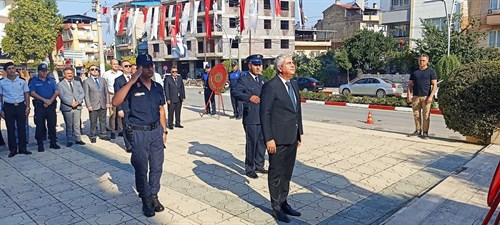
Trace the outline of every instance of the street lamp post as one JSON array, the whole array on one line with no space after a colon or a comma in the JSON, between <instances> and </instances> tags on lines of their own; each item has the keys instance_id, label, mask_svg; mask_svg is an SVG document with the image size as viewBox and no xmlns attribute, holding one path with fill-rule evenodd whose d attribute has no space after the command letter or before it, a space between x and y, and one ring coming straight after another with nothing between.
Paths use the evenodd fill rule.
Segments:
<instances>
[{"instance_id":1,"label":"street lamp post","mask_svg":"<svg viewBox=\"0 0 500 225\"><path fill-rule=\"evenodd\" d=\"M228 38L229 40L229 37L226 31L222 25L223 24L217 23L216 22L215 26L220 29L222 29L222 30L226 36L226 38ZM232 55L231 51L232 47L232 39L230 39L229 43L230 43L229 48L229 59L231 63L232 61Z\"/></svg>"},{"instance_id":2,"label":"street lamp post","mask_svg":"<svg viewBox=\"0 0 500 225\"><path fill-rule=\"evenodd\" d=\"M459 4L463 1L461 0L452 0L452 6L449 13L448 12L447 5L447 1L445 0L440 0L444 3L445 11L447 18L447 26L448 30L447 37L447 56L451 55L450 54L451 35L451 28L452 24L453 16L456 7L454 6L457 4Z\"/></svg>"}]
</instances>

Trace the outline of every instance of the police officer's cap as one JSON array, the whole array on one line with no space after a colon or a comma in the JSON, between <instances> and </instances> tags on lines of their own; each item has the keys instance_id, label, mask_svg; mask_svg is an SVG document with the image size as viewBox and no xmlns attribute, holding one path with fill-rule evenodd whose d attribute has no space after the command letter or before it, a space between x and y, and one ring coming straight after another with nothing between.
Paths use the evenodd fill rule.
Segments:
<instances>
[{"instance_id":1,"label":"police officer's cap","mask_svg":"<svg viewBox=\"0 0 500 225\"><path fill-rule=\"evenodd\" d=\"M249 63L256 65L262 65L262 62L263 56L259 54L253 54L255 55L251 55L247 57L246 62Z\"/></svg>"},{"instance_id":2,"label":"police officer's cap","mask_svg":"<svg viewBox=\"0 0 500 225\"><path fill-rule=\"evenodd\" d=\"M210 64L206 64L205 67L205 69L207 69L211 68L211 65Z\"/></svg>"},{"instance_id":3,"label":"police officer's cap","mask_svg":"<svg viewBox=\"0 0 500 225\"><path fill-rule=\"evenodd\" d=\"M137 65L145 67L153 64L153 61L151 55L147 54L141 54L137 56L136 61Z\"/></svg>"},{"instance_id":4,"label":"police officer's cap","mask_svg":"<svg viewBox=\"0 0 500 225\"><path fill-rule=\"evenodd\" d=\"M37 68L38 71L48 70L48 68L47 64L43 63L41 63Z\"/></svg>"},{"instance_id":5,"label":"police officer's cap","mask_svg":"<svg viewBox=\"0 0 500 225\"><path fill-rule=\"evenodd\" d=\"M234 67L238 65L238 62L234 61L232 61L231 64L232 67Z\"/></svg>"}]
</instances>

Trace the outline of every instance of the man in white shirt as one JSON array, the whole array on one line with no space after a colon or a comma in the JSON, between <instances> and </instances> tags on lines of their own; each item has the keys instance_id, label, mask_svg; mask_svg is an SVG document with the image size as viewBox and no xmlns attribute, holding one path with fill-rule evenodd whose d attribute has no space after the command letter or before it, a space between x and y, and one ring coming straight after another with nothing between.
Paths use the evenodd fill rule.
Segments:
<instances>
[{"instance_id":1,"label":"man in white shirt","mask_svg":"<svg viewBox=\"0 0 500 225\"><path fill-rule=\"evenodd\" d=\"M123 74L122 71L119 70L120 66L119 62L116 58L111 60L111 65L112 69L105 72L102 76L106 81L107 85L108 92L110 96L111 100L114 94L114 85L115 79ZM111 140L116 138L116 134L115 134L117 126L116 109L116 107L110 107L109 110L109 122L110 136Z\"/></svg>"}]
</instances>

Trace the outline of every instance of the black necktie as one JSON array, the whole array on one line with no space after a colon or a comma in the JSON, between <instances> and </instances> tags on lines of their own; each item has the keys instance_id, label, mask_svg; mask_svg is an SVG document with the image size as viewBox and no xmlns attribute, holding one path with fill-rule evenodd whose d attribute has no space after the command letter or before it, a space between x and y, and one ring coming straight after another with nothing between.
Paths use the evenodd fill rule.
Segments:
<instances>
[{"instance_id":1,"label":"black necktie","mask_svg":"<svg viewBox=\"0 0 500 225\"><path fill-rule=\"evenodd\" d=\"M131 79L130 75L127 75L126 78L127 83L129 80L130 82L130 77Z\"/></svg>"},{"instance_id":2,"label":"black necktie","mask_svg":"<svg viewBox=\"0 0 500 225\"><path fill-rule=\"evenodd\" d=\"M297 110L297 104L293 88L291 82L287 81L286 84L288 88L288 90L289 96L292 102L293 106L296 112Z\"/></svg>"},{"instance_id":3,"label":"black necktie","mask_svg":"<svg viewBox=\"0 0 500 225\"><path fill-rule=\"evenodd\" d=\"M72 93L74 92L73 86L71 81L69 81L69 85Z\"/></svg>"},{"instance_id":4,"label":"black necktie","mask_svg":"<svg viewBox=\"0 0 500 225\"><path fill-rule=\"evenodd\" d=\"M177 85L177 80L175 76L173 79L177 87L178 83Z\"/></svg>"},{"instance_id":5,"label":"black necktie","mask_svg":"<svg viewBox=\"0 0 500 225\"><path fill-rule=\"evenodd\" d=\"M259 76L255 76L255 81L258 82L259 82L258 77Z\"/></svg>"}]
</instances>

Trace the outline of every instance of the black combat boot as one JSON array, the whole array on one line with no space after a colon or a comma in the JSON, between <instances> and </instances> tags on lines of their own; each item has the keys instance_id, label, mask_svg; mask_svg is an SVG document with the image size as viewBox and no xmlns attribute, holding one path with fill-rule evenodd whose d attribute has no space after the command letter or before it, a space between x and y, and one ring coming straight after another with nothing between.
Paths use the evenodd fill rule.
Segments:
<instances>
[{"instance_id":1,"label":"black combat boot","mask_svg":"<svg viewBox=\"0 0 500 225\"><path fill-rule=\"evenodd\" d=\"M152 194L154 195L151 195L152 202L155 212L160 212L164 211L164 206L159 202L158 197L156 194Z\"/></svg>"},{"instance_id":2,"label":"black combat boot","mask_svg":"<svg viewBox=\"0 0 500 225\"><path fill-rule=\"evenodd\" d=\"M153 206L153 202L152 201L151 196L141 197L142 201L143 207L142 209L143 213L146 217L150 217L155 216L155 211Z\"/></svg>"}]
</instances>

